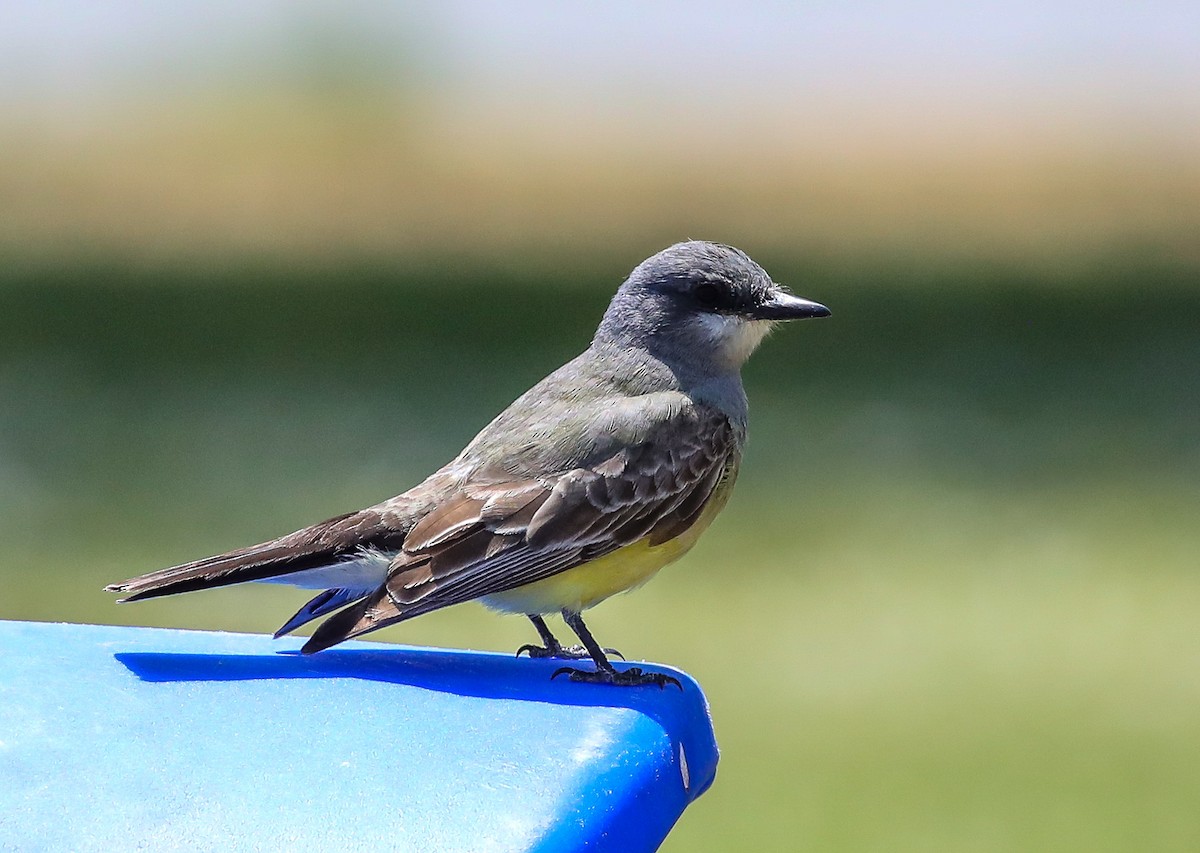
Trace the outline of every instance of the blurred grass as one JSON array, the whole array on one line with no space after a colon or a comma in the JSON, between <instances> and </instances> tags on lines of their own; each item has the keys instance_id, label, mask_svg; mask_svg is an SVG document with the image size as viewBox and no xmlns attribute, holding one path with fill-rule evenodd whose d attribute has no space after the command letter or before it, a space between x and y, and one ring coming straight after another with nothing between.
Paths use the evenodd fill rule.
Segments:
<instances>
[{"instance_id":1,"label":"blurred grass","mask_svg":"<svg viewBox=\"0 0 1200 853\"><path fill-rule=\"evenodd\" d=\"M831 304L834 319L780 330L745 371L753 419L746 465L731 506L693 554L636 594L605 603L589 621L606 644L691 670L708 690L723 754L717 785L680 822L668 850L1194 850L1200 843L1193 792L1200 789L1200 635L1197 631L1200 473L1200 293L1194 268L1138 260L1049 276L977 265L928 271L905 263L845 270L784 254L759 260L799 293ZM105 582L268 537L396 493L442 463L515 395L584 346L613 288L636 259L607 257L613 268L567 259L493 266L446 258L437 263L227 267L7 264L0 287L0 534L6 545L0 618L89 621L272 631L305 596L281 588L245 587L120 608L99 590ZM469 605L381 632L379 639L508 650L529 639L528 626Z\"/></svg>"}]
</instances>

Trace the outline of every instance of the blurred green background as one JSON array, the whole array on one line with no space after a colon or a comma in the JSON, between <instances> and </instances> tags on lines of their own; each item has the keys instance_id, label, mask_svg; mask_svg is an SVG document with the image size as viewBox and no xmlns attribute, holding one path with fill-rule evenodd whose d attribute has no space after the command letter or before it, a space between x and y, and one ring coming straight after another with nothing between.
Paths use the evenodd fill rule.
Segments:
<instances>
[{"instance_id":1,"label":"blurred green background","mask_svg":"<svg viewBox=\"0 0 1200 853\"><path fill-rule=\"evenodd\" d=\"M306 596L281 587L252 586L120 607L99 589L113 580L260 540L397 493L443 463L516 394L584 347L613 290L642 257L687 236L737 243L796 292L832 306L833 319L781 329L747 366L752 437L734 501L692 554L636 594L606 602L588 620L605 644L690 670L707 689L723 754L717 782L673 831L665 850L1194 850L1200 847L1200 524L1200 13L1186 3L1092 8L1068 4L769 7L453 3L404 6L260 3L162 6L68 3L2 12L0 209L0 617L271 632ZM509 650L531 639L529 624L467 605L380 632L383 641Z\"/></svg>"}]
</instances>

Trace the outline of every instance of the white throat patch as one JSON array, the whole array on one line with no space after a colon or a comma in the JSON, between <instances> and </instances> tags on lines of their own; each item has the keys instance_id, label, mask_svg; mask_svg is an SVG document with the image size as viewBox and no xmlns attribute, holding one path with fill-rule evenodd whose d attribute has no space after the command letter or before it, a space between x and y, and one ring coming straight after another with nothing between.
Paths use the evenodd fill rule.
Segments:
<instances>
[{"instance_id":1,"label":"white throat patch","mask_svg":"<svg viewBox=\"0 0 1200 853\"><path fill-rule=\"evenodd\" d=\"M775 323L768 320L752 320L718 314L707 313L699 316L700 324L711 342L714 350L722 354L730 366L740 368L774 327Z\"/></svg>"}]
</instances>

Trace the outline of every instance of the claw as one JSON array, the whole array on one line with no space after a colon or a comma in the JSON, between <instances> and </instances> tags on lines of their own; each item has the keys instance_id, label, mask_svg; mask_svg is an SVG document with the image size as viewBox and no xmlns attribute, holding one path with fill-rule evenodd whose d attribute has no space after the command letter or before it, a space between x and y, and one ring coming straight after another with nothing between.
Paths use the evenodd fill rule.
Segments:
<instances>
[{"instance_id":1,"label":"claw","mask_svg":"<svg viewBox=\"0 0 1200 853\"><path fill-rule=\"evenodd\" d=\"M611 684L615 686L640 686L652 683L662 689L668 684L673 684L682 691L682 684L678 679L662 673L645 671L638 667L633 667L623 670L584 670L568 667L560 667L551 676L552 680L563 674L568 675L570 681L584 683Z\"/></svg>"},{"instance_id":2,"label":"claw","mask_svg":"<svg viewBox=\"0 0 1200 853\"><path fill-rule=\"evenodd\" d=\"M540 659L564 659L571 660L590 659L591 656L584 647L578 646L549 648L532 644L525 644L516 650L516 657L520 657L523 653L527 653L531 658ZM606 648L606 652L618 654L623 661L625 656Z\"/></svg>"}]
</instances>

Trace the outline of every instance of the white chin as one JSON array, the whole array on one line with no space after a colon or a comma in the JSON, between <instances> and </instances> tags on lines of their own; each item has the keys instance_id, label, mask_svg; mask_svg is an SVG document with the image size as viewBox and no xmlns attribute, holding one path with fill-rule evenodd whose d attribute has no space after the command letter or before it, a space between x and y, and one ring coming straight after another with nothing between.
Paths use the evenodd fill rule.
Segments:
<instances>
[{"instance_id":1,"label":"white chin","mask_svg":"<svg viewBox=\"0 0 1200 853\"><path fill-rule=\"evenodd\" d=\"M715 314L706 314L701 316L701 323L717 350L725 354L728 362L733 366L740 367L749 357L774 327L774 322L766 320L752 320Z\"/></svg>"}]
</instances>

